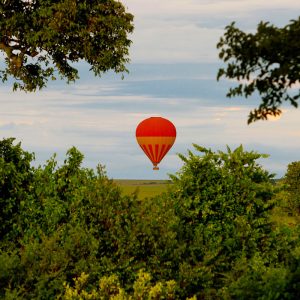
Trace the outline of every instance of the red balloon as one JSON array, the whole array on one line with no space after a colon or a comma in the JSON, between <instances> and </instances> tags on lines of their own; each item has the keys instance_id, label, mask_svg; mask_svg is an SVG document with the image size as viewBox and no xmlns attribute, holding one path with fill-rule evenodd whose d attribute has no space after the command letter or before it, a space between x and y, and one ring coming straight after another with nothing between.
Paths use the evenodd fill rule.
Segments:
<instances>
[{"instance_id":1,"label":"red balloon","mask_svg":"<svg viewBox=\"0 0 300 300\"><path fill-rule=\"evenodd\" d=\"M163 158L171 148L175 141L176 137L176 129L172 122L164 118L160 117L151 117L146 119L139 123L136 129L136 138L138 143L144 152L146 154L153 164L153 169L158 170L158 165Z\"/></svg>"}]
</instances>

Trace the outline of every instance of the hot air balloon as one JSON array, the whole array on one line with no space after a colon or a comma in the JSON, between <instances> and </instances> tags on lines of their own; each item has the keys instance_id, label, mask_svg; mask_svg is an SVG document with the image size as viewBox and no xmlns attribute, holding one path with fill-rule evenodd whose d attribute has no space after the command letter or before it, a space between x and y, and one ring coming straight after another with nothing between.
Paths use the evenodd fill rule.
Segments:
<instances>
[{"instance_id":1,"label":"hot air balloon","mask_svg":"<svg viewBox=\"0 0 300 300\"><path fill-rule=\"evenodd\" d=\"M138 143L144 152L146 154L153 164L153 170L157 170L159 169L158 165L163 158L171 148L175 141L176 137L176 129L172 122L164 118L160 117L151 117L144 120L139 123L136 129L136 138Z\"/></svg>"}]
</instances>

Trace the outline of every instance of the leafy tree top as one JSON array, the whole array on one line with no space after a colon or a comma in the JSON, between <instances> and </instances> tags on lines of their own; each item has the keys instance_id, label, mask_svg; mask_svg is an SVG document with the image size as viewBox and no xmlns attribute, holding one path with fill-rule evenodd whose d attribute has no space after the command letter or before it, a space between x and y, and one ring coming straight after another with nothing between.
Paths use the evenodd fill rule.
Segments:
<instances>
[{"instance_id":1,"label":"leafy tree top","mask_svg":"<svg viewBox=\"0 0 300 300\"><path fill-rule=\"evenodd\" d=\"M5 69L0 71L0 77L4 83L10 76L16 80L13 86L14 90L19 89L27 91L33 91L45 87L49 78L55 81L56 71L62 79L66 79L68 83L74 81L79 78L78 71L72 64L81 61L87 61L95 75L99 76L109 70L113 70L117 73L127 71L125 65L128 61L128 49L131 43L127 35L133 31L133 15L126 12L125 8L122 3L116 0L99 0L89 1L67 0L14 0L0 2L0 50L5 56Z\"/></svg>"},{"instance_id":2,"label":"leafy tree top","mask_svg":"<svg viewBox=\"0 0 300 300\"><path fill-rule=\"evenodd\" d=\"M287 168L287 171L285 175L285 183L287 183L289 187L288 186L289 191L297 193L299 193L300 189L300 184L299 186L300 180L300 161L296 161L291 163L290 163Z\"/></svg>"},{"instance_id":3,"label":"leafy tree top","mask_svg":"<svg viewBox=\"0 0 300 300\"><path fill-rule=\"evenodd\" d=\"M237 28L234 23L226 27L226 31L224 35L220 40L217 46L220 50L219 57L227 64L226 68L220 68L217 78L223 77L239 81L238 87L230 88L227 97L240 96L250 97L254 92L258 92L261 97L261 105L249 113L248 123L258 120L265 120L271 115L276 116L282 114L280 108L283 102L288 102L295 107L299 107L297 102L300 97L300 91L297 87L300 79L300 19L294 20L282 28L275 27L267 22L260 22L255 33L246 33Z\"/></svg>"}]
</instances>

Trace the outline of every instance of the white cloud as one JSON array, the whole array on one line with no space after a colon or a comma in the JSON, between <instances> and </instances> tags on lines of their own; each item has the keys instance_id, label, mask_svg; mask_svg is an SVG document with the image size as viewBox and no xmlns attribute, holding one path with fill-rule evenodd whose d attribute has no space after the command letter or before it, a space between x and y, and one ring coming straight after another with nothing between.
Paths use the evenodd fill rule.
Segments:
<instances>
[{"instance_id":1,"label":"white cloud","mask_svg":"<svg viewBox=\"0 0 300 300\"><path fill-rule=\"evenodd\" d=\"M267 0L263 1L259 0L163 0L165 1L155 0L150 1L144 0L123 0L123 2L130 12L137 15L163 15L168 16L176 14L211 14L232 13L230 14L240 13L243 11L247 12L259 9L266 9L270 8L279 9L286 8L295 9L300 8L299 1L291 0L284 1L278 0Z\"/></svg>"},{"instance_id":2,"label":"white cloud","mask_svg":"<svg viewBox=\"0 0 300 300\"><path fill-rule=\"evenodd\" d=\"M132 64L133 71L122 82L114 76L97 80L87 77L73 85L62 87L61 83L51 83L51 88L34 93L12 93L10 87L0 86L0 138L13 136L23 143L24 148L36 152L37 162L41 163L57 151L61 158L70 146L74 145L86 155L85 164L94 168L99 161L107 166L109 176L116 178L166 178L168 173L178 170L182 163L175 153L185 153L187 148L192 148L191 144L196 143L215 150L224 149L226 144L233 148L241 143L260 152L268 152L272 155L266 166L282 172L290 161L298 159L298 152L292 149L299 149L300 143L298 127L300 111L291 109L285 112L281 119L276 122L261 122L248 126L246 121L250 108L244 104L252 105L250 101L230 101L225 99L224 82L214 85L207 78L215 78L215 65L206 65L192 66L197 62L218 61L217 56L216 44L223 31L224 26L234 20L244 28L253 29L260 20L265 18L284 23L299 14L300 1L290 0L285 1L273 0L162 0L125 0L124 2L135 16L135 29L131 54L132 62L147 63L137 68ZM153 173L151 166L135 141L135 128L140 121L153 115L160 115L170 119L176 125L178 134L176 141L168 156L164 159L159 172ZM167 68L159 63L173 64L174 68ZM184 68L186 62L191 63Z\"/></svg>"},{"instance_id":3,"label":"white cloud","mask_svg":"<svg viewBox=\"0 0 300 300\"><path fill-rule=\"evenodd\" d=\"M217 52L216 45L220 36L222 35L222 31L218 29L201 28L194 24L176 24L171 22L159 21L153 21L153 23L148 21L148 26L144 26L140 30L137 26L134 36L134 42L131 49L132 62L162 63L181 62L192 62L194 63L203 61L208 62L217 60Z\"/></svg>"},{"instance_id":4,"label":"white cloud","mask_svg":"<svg viewBox=\"0 0 300 300\"><path fill-rule=\"evenodd\" d=\"M215 1L187 0L155 0L151 1L141 0L127 0L122 1L135 16L135 30L132 36L133 44L130 51L130 55L133 63L142 62L152 63L155 62L163 63L178 62L203 62L218 61L217 54L216 45L219 39L224 33L224 27L234 21L238 21L238 25L253 30L261 20L274 22L279 25L286 24L290 19L298 17L298 12L300 8L300 1L289 0L285 1L273 0L219 0Z\"/></svg>"},{"instance_id":5,"label":"white cloud","mask_svg":"<svg viewBox=\"0 0 300 300\"><path fill-rule=\"evenodd\" d=\"M62 158L67 149L74 145L86 155L85 163L91 167L95 167L99 161L107 166L109 175L115 177L126 177L130 178L159 176L166 178L166 174L178 170L182 162L176 157L176 153L183 153L195 143L216 149L223 149L227 144L233 148L241 144L248 145L259 145L257 151L264 152L266 147L273 147L277 153L281 149L292 149L300 147L299 133L296 129L299 117L299 111L291 109L285 110L280 120L276 122L259 122L249 126L246 122L250 107L237 106L237 102L232 106L225 106L228 100L224 98L219 104L190 97L181 96L170 98L138 92L123 91L127 83L103 81L100 88L97 82L91 82L87 85L79 83L74 86L67 86L63 88L33 93L12 92L5 88L0 88L0 137L8 137L13 136L23 143L24 148L36 152L37 163L41 163L57 151ZM176 125L178 134L177 139L170 153L164 160L159 174L148 173L149 162L138 146L135 140L135 128L140 121L154 115L158 115L168 118ZM288 156L281 163L281 171L289 161L297 159ZM132 81L131 88L137 85L143 83ZM271 157L270 166L275 165ZM213 96L213 85L210 90ZM174 79L174 87L178 82ZM165 81L159 81L162 86Z\"/></svg>"}]
</instances>

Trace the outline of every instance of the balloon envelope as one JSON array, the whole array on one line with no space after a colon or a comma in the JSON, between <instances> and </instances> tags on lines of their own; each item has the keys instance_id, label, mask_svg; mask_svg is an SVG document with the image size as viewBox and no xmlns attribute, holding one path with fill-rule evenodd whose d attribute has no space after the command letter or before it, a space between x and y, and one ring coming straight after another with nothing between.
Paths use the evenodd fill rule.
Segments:
<instances>
[{"instance_id":1,"label":"balloon envelope","mask_svg":"<svg viewBox=\"0 0 300 300\"><path fill-rule=\"evenodd\" d=\"M153 169L157 170L160 168L156 167L171 148L175 141L176 137L176 129L172 122L164 118L160 117L151 117L146 119L139 123L136 129L136 138L138 143L144 152L146 154L153 164Z\"/></svg>"}]
</instances>

